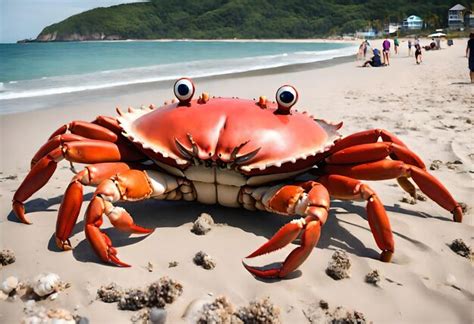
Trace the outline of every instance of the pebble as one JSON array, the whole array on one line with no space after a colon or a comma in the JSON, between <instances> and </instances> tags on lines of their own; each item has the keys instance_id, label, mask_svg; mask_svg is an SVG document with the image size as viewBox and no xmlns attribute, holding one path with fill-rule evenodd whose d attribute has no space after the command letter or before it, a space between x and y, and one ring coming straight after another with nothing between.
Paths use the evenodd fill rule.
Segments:
<instances>
[{"instance_id":1,"label":"pebble","mask_svg":"<svg viewBox=\"0 0 474 324\"><path fill-rule=\"evenodd\" d=\"M18 287L19 283L19 279L13 276L10 276L3 281L0 286L0 290L4 293L8 295Z\"/></svg>"},{"instance_id":2,"label":"pebble","mask_svg":"<svg viewBox=\"0 0 474 324\"><path fill-rule=\"evenodd\" d=\"M209 270L214 269L216 265L216 263L209 255L202 251L199 251L195 256L193 260L195 264L203 267L204 269Z\"/></svg>"},{"instance_id":3,"label":"pebble","mask_svg":"<svg viewBox=\"0 0 474 324\"><path fill-rule=\"evenodd\" d=\"M365 280L365 282L375 285L377 285L379 281L380 283L381 278L380 277L380 273L377 271L379 270L374 270L372 271L366 275Z\"/></svg>"},{"instance_id":4,"label":"pebble","mask_svg":"<svg viewBox=\"0 0 474 324\"><path fill-rule=\"evenodd\" d=\"M60 283L60 278L57 274L53 273L47 273L45 274L41 274L35 277L31 286L33 290L38 296L43 297L48 295L58 290Z\"/></svg>"},{"instance_id":5,"label":"pebble","mask_svg":"<svg viewBox=\"0 0 474 324\"><path fill-rule=\"evenodd\" d=\"M336 280L339 280L350 277L350 271L351 263L349 258L346 252L342 250L336 250L332 256L332 260L329 263L326 269L326 273L332 278Z\"/></svg>"},{"instance_id":6,"label":"pebble","mask_svg":"<svg viewBox=\"0 0 474 324\"><path fill-rule=\"evenodd\" d=\"M0 251L0 264L3 266L5 266L13 263L17 260L13 251L8 249L3 249L5 250Z\"/></svg>"},{"instance_id":7,"label":"pebble","mask_svg":"<svg viewBox=\"0 0 474 324\"><path fill-rule=\"evenodd\" d=\"M166 310L162 308L153 307L150 309L149 318L150 322L153 324L163 324L166 322L167 314Z\"/></svg>"},{"instance_id":8,"label":"pebble","mask_svg":"<svg viewBox=\"0 0 474 324\"><path fill-rule=\"evenodd\" d=\"M210 231L214 225L214 221L212 217L208 214L206 213L202 213L196 220L193 224L191 231L197 235L204 235Z\"/></svg>"}]
</instances>

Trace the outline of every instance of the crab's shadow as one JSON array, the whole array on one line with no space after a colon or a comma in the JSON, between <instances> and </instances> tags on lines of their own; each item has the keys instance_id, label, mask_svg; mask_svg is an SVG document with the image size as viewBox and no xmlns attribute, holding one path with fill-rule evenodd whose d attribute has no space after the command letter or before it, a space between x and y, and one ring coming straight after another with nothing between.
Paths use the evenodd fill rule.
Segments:
<instances>
[{"instance_id":1,"label":"crab's shadow","mask_svg":"<svg viewBox=\"0 0 474 324\"><path fill-rule=\"evenodd\" d=\"M269 239L291 218L260 211L251 211L240 208L228 208L217 205L206 205L181 201L177 202L150 200L132 203L121 203L116 205L125 208L131 214L138 225L158 230L167 227L174 228L195 221L198 215L205 212L211 214L216 223L223 223L233 227L237 227L246 232ZM353 226L370 232L369 226L362 226L344 219L344 214L356 214L367 221L365 205L354 204L350 201L342 201L334 200L331 204L330 214L326 223L323 228L317 247L323 249L328 249L332 250L341 249L358 256L369 258L378 259L379 251L367 246L348 229ZM73 257L80 262L91 262L105 265L96 255L88 242L84 238L73 250ZM137 237L116 230L112 228L105 228L104 232L109 236L117 248L136 243L146 238L146 235ZM47 199L34 199L24 205L29 212L51 210L51 206L59 204L62 200L62 196ZM446 221L446 218L431 216L405 209L399 205L385 207L388 213L395 212L410 216L426 218L431 217ZM53 251L60 251L56 246L53 232L48 243L48 250ZM415 244L421 243L394 230L393 234L401 239L409 241ZM84 221L80 220L74 227L72 236L82 231L84 227ZM12 211L8 216L8 220L18 222ZM93 195L89 193L84 196L84 201L89 201ZM302 273L296 272L290 278L299 277ZM84 207L79 217L85 212Z\"/></svg>"}]
</instances>

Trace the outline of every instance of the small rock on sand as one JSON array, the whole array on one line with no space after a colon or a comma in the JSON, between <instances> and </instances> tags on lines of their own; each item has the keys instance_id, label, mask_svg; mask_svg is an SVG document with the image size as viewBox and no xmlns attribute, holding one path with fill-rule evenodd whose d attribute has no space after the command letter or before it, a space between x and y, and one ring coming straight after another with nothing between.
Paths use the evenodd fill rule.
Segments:
<instances>
[{"instance_id":1,"label":"small rock on sand","mask_svg":"<svg viewBox=\"0 0 474 324\"><path fill-rule=\"evenodd\" d=\"M44 323L54 323L69 324L73 324L77 323L77 322L73 315L67 310L59 308L57 309L47 309L42 306L37 306L33 299L25 303L24 311L25 317L22 318L21 323L29 324ZM75 317L79 318L78 316Z\"/></svg>"},{"instance_id":2,"label":"small rock on sand","mask_svg":"<svg viewBox=\"0 0 474 324\"><path fill-rule=\"evenodd\" d=\"M145 290L139 289L129 289L125 291L114 283L101 287L97 292L99 299L107 303L118 302L118 308L124 310L138 310L147 307L155 307L162 308L167 304L173 303L183 292L183 286L178 282L167 277L161 277L159 280L146 287Z\"/></svg>"},{"instance_id":3,"label":"small rock on sand","mask_svg":"<svg viewBox=\"0 0 474 324\"><path fill-rule=\"evenodd\" d=\"M326 269L326 273L331 277L336 280L338 280L350 277L350 271L351 263L349 258L346 252L341 250L336 250L332 256L332 259L329 263Z\"/></svg>"},{"instance_id":4,"label":"small rock on sand","mask_svg":"<svg viewBox=\"0 0 474 324\"><path fill-rule=\"evenodd\" d=\"M204 235L211 230L212 226L214 226L214 221L212 217L208 214L206 213L202 213L193 224L191 231L197 235Z\"/></svg>"},{"instance_id":5,"label":"small rock on sand","mask_svg":"<svg viewBox=\"0 0 474 324\"><path fill-rule=\"evenodd\" d=\"M271 302L269 298L265 298L260 300L252 301L246 306L240 307L236 312L234 307L232 304L224 295L215 299L213 302L204 304L198 315L196 322L200 324L215 323L228 323L232 324L251 323L264 323L272 324L281 323L280 314L280 309Z\"/></svg>"},{"instance_id":6,"label":"small rock on sand","mask_svg":"<svg viewBox=\"0 0 474 324\"><path fill-rule=\"evenodd\" d=\"M169 262L168 266L169 268L176 267L177 267L179 263L176 261L173 261Z\"/></svg>"},{"instance_id":7,"label":"small rock on sand","mask_svg":"<svg viewBox=\"0 0 474 324\"><path fill-rule=\"evenodd\" d=\"M356 311L344 309L341 305L332 310L330 309L328 304L324 301L320 301L320 303L311 305L305 310L302 311L310 323L325 324L333 323L342 324L360 324L367 323L365 316L361 313Z\"/></svg>"},{"instance_id":8,"label":"small rock on sand","mask_svg":"<svg viewBox=\"0 0 474 324\"><path fill-rule=\"evenodd\" d=\"M5 250L0 251L0 263L3 267L4 266L14 263L16 260L15 255L13 251L8 249L3 249Z\"/></svg>"},{"instance_id":9,"label":"small rock on sand","mask_svg":"<svg viewBox=\"0 0 474 324\"><path fill-rule=\"evenodd\" d=\"M468 245L461 239L454 239L449 246L452 251L463 257L470 259L473 259L473 252L470 246L466 246Z\"/></svg>"},{"instance_id":10,"label":"small rock on sand","mask_svg":"<svg viewBox=\"0 0 474 324\"><path fill-rule=\"evenodd\" d=\"M280 309L271 302L269 298L265 298L260 300L255 301L251 301L248 306L240 307L235 314L236 317L240 319L244 323L281 323L280 314Z\"/></svg>"},{"instance_id":11,"label":"small rock on sand","mask_svg":"<svg viewBox=\"0 0 474 324\"><path fill-rule=\"evenodd\" d=\"M212 259L209 255L202 251L199 251L195 256L193 260L195 264L201 266L205 269L210 270L215 268L216 264L215 260Z\"/></svg>"},{"instance_id":12,"label":"small rock on sand","mask_svg":"<svg viewBox=\"0 0 474 324\"><path fill-rule=\"evenodd\" d=\"M112 303L117 302L120 300L124 293L123 289L118 286L114 283L111 283L106 286L101 286L97 291L98 298L104 302L108 303Z\"/></svg>"},{"instance_id":13,"label":"small rock on sand","mask_svg":"<svg viewBox=\"0 0 474 324\"><path fill-rule=\"evenodd\" d=\"M122 296L118 303L118 305L119 309L124 310L131 310L133 311L141 309L145 307L148 303L148 298L147 294L143 291L139 289L128 289Z\"/></svg>"},{"instance_id":14,"label":"small rock on sand","mask_svg":"<svg viewBox=\"0 0 474 324\"><path fill-rule=\"evenodd\" d=\"M233 320L234 307L230 301L224 296L216 298L213 302L204 304L203 308L200 311L199 317L195 322L199 324L216 323L235 323L235 319Z\"/></svg>"},{"instance_id":15,"label":"small rock on sand","mask_svg":"<svg viewBox=\"0 0 474 324\"><path fill-rule=\"evenodd\" d=\"M375 285L378 285L378 281L379 283L381 279L380 277L380 274L378 270L374 270L372 271L366 275L365 280L365 282Z\"/></svg>"},{"instance_id":16,"label":"small rock on sand","mask_svg":"<svg viewBox=\"0 0 474 324\"><path fill-rule=\"evenodd\" d=\"M171 279L167 277L162 277L157 281L153 283L148 286L147 291L149 306L153 306L163 308L166 304L170 304L174 302L183 292L183 287L180 283L175 280Z\"/></svg>"}]
</instances>

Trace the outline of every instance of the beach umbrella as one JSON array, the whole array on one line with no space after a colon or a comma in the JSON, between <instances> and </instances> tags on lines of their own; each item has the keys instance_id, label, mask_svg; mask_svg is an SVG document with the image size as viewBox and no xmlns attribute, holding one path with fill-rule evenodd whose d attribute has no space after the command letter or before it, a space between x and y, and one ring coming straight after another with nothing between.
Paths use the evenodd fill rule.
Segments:
<instances>
[{"instance_id":1,"label":"beach umbrella","mask_svg":"<svg viewBox=\"0 0 474 324\"><path fill-rule=\"evenodd\" d=\"M429 37L446 37L446 34L440 32L436 32L438 33L434 33L427 36Z\"/></svg>"}]
</instances>

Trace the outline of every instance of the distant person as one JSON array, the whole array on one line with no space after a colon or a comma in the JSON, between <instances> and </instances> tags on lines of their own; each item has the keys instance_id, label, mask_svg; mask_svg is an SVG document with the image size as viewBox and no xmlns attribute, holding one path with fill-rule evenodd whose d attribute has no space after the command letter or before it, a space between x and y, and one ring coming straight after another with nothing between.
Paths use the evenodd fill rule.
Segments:
<instances>
[{"instance_id":1,"label":"distant person","mask_svg":"<svg viewBox=\"0 0 474 324\"><path fill-rule=\"evenodd\" d=\"M367 45L365 41L364 41L360 44L358 52L358 59L365 59L367 49Z\"/></svg>"},{"instance_id":2,"label":"distant person","mask_svg":"<svg viewBox=\"0 0 474 324\"><path fill-rule=\"evenodd\" d=\"M422 61L422 53L421 46L418 44L416 44L415 47L415 54L416 64L420 64Z\"/></svg>"},{"instance_id":3,"label":"distant person","mask_svg":"<svg viewBox=\"0 0 474 324\"><path fill-rule=\"evenodd\" d=\"M364 58L365 60L368 49L370 46L370 44L366 38L365 42L364 53Z\"/></svg>"},{"instance_id":4,"label":"distant person","mask_svg":"<svg viewBox=\"0 0 474 324\"><path fill-rule=\"evenodd\" d=\"M399 41L397 37L395 37L394 40L394 48L395 54L398 54Z\"/></svg>"},{"instance_id":5,"label":"distant person","mask_svg":"<svg viewBox=\"0 0 474 324\"><path fill-rule=\"evenodd\" d=\"M468 59L468 67L470 71L470 75L471 83L474 83L474 33L470 33L469 39L467 43L466 52L466 56Z\"/></svg>"},{"instance_id":6,"label":"distant person","mask_svg":"<svg viewBox=\"0 0 474 324\"><path fill-rule=\"evenodd\" d=\"M386 65L390 65L389 59L390 51L390 47L391 45L389 39L385 39L383 42L382 46L383 48L383 63Z\"/></svg>"},{"instance_id":7,"label":"distant person","mask_svg":"<svg viewBox=\"0 0 474 324\"><path fill-rule=\"evenodd\" d=\"M440 42L440 38L438 38L440 37L436 38L436 46L437 50L441 49Z\"/></svg>"},{"instance_id":8,"label":"distant person","mask_svg":"<svg viewBox=\"0 0 474 324\"><path fill-rule=\"evenodd\" d=\"M419 38L417 35L415 38L415 43L414 41L415 46L420 44Z\"/></svg>"},{"instance_id":9,"label":"distant person","mask_svg":"<svg viewBox=\"0 0 474 324\"><path fill-rule=\"evenodd\" d=\"M410 38L408 41L408 56L412 56L411 55L412 42Z\"/></svg>"},{"instance_id":10,"label":"distant person","mask_svg":"<svg viewBox=\"0 0 474 324\"><path fill-rule=\"evenodd\" d=\"M381 60L380 53L378 49L373 49L373 57L369 60L366 61L362 66L362 67L366 67L370 65L370 66L375 67L379 67L383 65Z\"/></svg>"}]
</instances>

